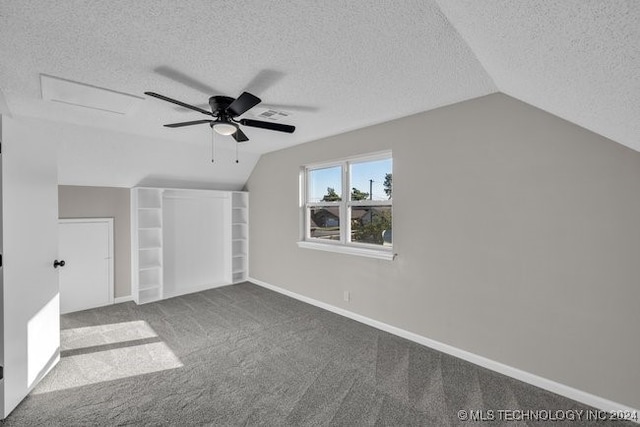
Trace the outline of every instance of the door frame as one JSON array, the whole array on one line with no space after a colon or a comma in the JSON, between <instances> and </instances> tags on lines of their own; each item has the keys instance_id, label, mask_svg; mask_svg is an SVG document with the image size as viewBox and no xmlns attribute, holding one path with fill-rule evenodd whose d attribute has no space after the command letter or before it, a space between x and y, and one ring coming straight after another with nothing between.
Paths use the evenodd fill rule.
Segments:
<instances>
[{"instance_id":1,"label":"door frame","mask_svg":"<svg viewBox=\"0 0 640 427\"><path fill-rule=\"evenodd\" d=\"M109 274L109 302L100 306L111 305L115 303L114 274L114 217L100 217L96 218L58 218L58 224L89 223L107 223L108 227L108 237L109 269L108 267ZM64 254L60 254L61 258Z\"/></svg>"}]
</instances>

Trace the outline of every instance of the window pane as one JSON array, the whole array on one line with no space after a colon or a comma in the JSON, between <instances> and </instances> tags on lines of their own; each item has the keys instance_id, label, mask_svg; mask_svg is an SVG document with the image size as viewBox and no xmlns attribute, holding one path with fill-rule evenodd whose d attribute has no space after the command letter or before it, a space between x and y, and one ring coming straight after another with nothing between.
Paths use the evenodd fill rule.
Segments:
<instances>
[{"instance_id":1,"label":"window pane","mask_svg":"<svg viewBox=\"0 0 640 427\"><path fill-rule=\"evenodd\" d=\"M329 207L322 207L310 208L309 223L310 228L309 233L310 237L327 240L340 240L340 227L339 206L331 206Z\"/></svg>"},{"instance_id":2,"label":"window pane","mask_svg":"<svg viewBox=\"0 0 640 427\"><path fill-rule=\"evenodd\" d=\"M351 200L388 200L392 198L392 159L386 159L366 162L354 163L351 164Z\"/></svg>"},{"instance_id":3,"label":"window pane","mask_svg":"<svg viewBox=\"0 0 640 427\"><path fill-rule=\"evenodd\" d=\"M342 183L342 168L338 166L326 168L309 170L308 174L309 188L308 202L317 202L326 201L330 202L337 201L341 201Z\"/></svg>"},{"instance_id":4,"label":"window pane","mask_svg":"<svg viewBox=\"0 0 640 427\"><path fill-rule=\"evenodd\" d=\"M373 207L365 206L351 207L351 241L356 242L392 246L392 210L391 206L377 206Z\"/></svg>"}]
</instances>

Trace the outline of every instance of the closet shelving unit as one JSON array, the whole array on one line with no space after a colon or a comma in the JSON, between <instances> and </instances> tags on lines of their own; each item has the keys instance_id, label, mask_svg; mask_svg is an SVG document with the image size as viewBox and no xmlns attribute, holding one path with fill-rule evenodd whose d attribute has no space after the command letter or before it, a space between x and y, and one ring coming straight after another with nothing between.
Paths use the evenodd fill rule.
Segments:
<instances>
[{"instance_id":1,"label":"closet shelving unit","mask_svg":"<svg viewBox=\"0 0 640 427\"><path fill-rule=\"evenodd\" d=\"M232 283L239 283L247 280L248 274L248 205L249 201L247 192L232 192L232 201L232 264L231 268L232 274Z\"/></svg>"},{"instance_id":2,"label":"closet shelving unit","mask_svg":"<svg viewBox=\"0 0 640 427\"><path fill-rule=\"evenodd\" d=\"M134 268L133 293L134 300L139 304L157 301L163 297L163 257L162 246L163 242L162 225L162 189L142 188L133 188L132 193L132 220L133 224L132 235L133 239L132 264Z\"/></svg>"},{"instance_id":3,"label":"closet shelving unit","mask_svg":"<svg viewBox=\"0 0 640 427\"><path fill-rule=\"evenodd\" d=\"M143 304L187 293L246 281L248 277L248 220L249 198L248 192L136 187L131 190L132 258L132 296L136 303ZM204 255L203 251L212 250L211 256Z\"/></svg>"}]
</instances>

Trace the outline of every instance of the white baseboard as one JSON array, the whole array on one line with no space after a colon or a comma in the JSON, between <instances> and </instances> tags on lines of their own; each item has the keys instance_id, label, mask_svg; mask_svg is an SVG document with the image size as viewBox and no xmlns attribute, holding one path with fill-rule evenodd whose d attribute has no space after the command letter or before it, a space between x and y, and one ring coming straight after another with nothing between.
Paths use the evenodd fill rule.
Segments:
<instances>
[{"instance_id":1,"label":"white baseboard","mask_svg":"<svg viewBox=\"0 0 640 427\"><path fill-rule=\"evenodd\" d=\"M114 300L114 304L124 303L125 302L134 301L134 299L132 295L127 295L129 296L119 297L115 297Z\"/></svg>"},{"instance_id":2,"label":"white baseboard","mask_svg":"<svg viewBox=\"0 0 640 427\"><path fill-rule=\"evenodd\" d=\"M248 277L248 281L265 288L321 308L406 339L453 356L532 385L604 411L630 411L640 415L638 410L551 380L539 376L458 348L419 335L352 312L290 291L251 277ZM639 424L640 420L634 420Z\"/></svg>"}]
</instances>

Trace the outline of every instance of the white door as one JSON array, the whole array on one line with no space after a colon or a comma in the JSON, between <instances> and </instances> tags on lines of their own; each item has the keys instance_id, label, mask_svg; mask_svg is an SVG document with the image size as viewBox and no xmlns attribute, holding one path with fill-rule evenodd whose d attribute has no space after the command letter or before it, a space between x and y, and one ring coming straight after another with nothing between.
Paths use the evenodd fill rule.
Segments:
<instances>
[{"instance_id":1,"label":"white door","mask_svg":"<svg viewBox=\"0 0 640 427\"><path fill-rule=\"evenodd\" d=\"M103 219L61 219L59 225L59 257L66 263L59 273L60 293L60 310L62 314L106 305L113 304L113 219L108 217Z\"/></svg>"},{"instance_id":2,"label":"white door","mask_svg":"<svg viewBox=\"0 0 640 427\"><path fill-rule=\"evenodd\" d=\"M38 383L58 361L60 341L58 271L52 266L58 251L57 146L51 139L51 130L43 127L40 123L23 119L2 117L2 143L1 147L2 177L2 252L3 256L1 314L3 318L0 346L4 376L0 383L0 406L2 418L6 417Z\"/></svg>"}]
</instances>

